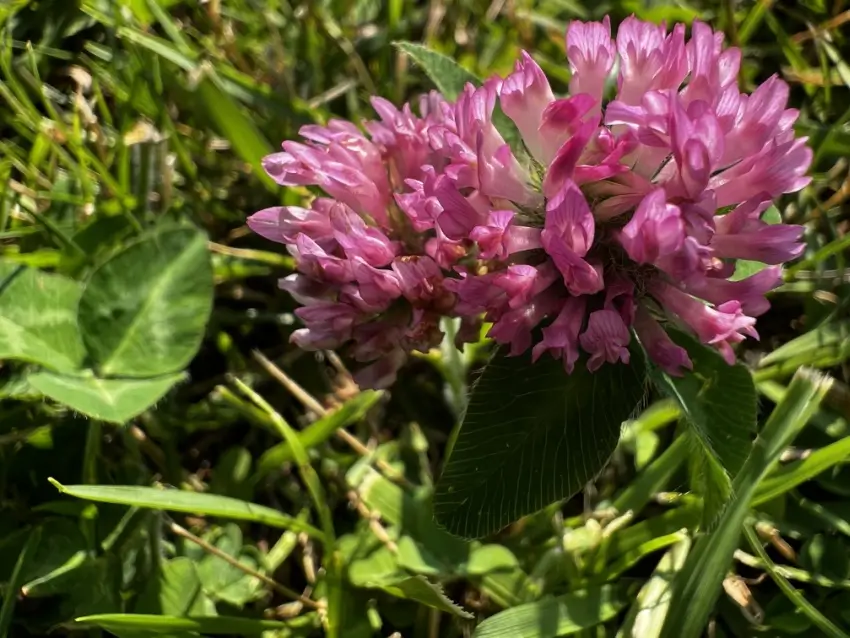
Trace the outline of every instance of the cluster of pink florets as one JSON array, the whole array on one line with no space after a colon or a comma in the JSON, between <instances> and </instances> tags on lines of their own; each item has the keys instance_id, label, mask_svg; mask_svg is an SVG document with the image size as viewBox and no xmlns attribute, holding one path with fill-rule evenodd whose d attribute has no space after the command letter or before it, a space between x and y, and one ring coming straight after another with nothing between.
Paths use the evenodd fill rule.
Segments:
<instances>
[{"instance_id":1,"label":"cluster of pink florets","mask_svg":"<svg viewBox=\"0 0 850 638\"><path fill-rule=\"evenodd\" d=\"M776 196L803 188L812 155L804 138L793 137L797 110L787 109L788 86L773 76L747 96L737 90L740 50L722 47L722 35L695 21L687 44L683 24L667 33L666 28L632 18L625 20L612 40L609 22L571 23L567 35L567 55L571 68L570 97L556 99L541 68L525 53L507 78L494 77L477 89L469 84L453 104L434 92L420 100L417 116L407 104L400 111L383 98L372 99L380 120L365 123L366 134L349 122L333 120L326 127L304 126L305 143L289 142L263 162L267 173L283 186L316 185L325 192L307 207L275 207L253 214L248 225L259 234L286 245L299 269L280 283L303 306L295 312L305 325L291 336L296 345L310 350L346 347L356 360L370 363L357 373L361 384L374 387L390 384L411 350L426 352L442 341L441 317L459 318L458 344L478 340L482 321L493 323L488 335L517 355L531 349L534 358L553 355L570 373L583 351L591 371L606 363L628 362L631 328L654 363L673 375L692 365L687 353L670 339L662 324L670 320L734 362L733 344L755 336L755 318L769 307L764 294L780 283L780 264L800 255L802 227L763 222L761 216ZM513 151L492 121L496 102L522 135L523 151ZM770 264L748 279L732 280L738 258ZM602 96L617 58L616 96L605 104Z\"/></svg>"}]
</instances>

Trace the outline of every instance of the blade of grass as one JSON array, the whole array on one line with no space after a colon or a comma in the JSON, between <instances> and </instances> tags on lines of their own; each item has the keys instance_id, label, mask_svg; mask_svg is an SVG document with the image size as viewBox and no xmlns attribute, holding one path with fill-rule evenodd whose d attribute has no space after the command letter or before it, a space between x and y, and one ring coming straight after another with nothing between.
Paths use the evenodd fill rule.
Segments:
<instances>
[{"instance_id":1,"label":"blade of grass","mask_svg":"<svg viewBox=\"0 0 850 638\"><path fill-rule=\"evenodd\" d=\"M757 4L750 10L743 22L738 32L738 43L741 47L748 42L751 37L763 20L766 12L770 9L774 0L758 0Z\"/></svg>"},{"instance_id":2,"label":"blade of grass","mask_svg":"<svg viewBox=\"0 0 850 638\"><path fill-rule=\"evenodd\" d=\"M765 569L780 589L799 611L809 618L813 624L831 638L850 638L849 636L817 610L812 604L781 575L777 571L775 565L766 552L756 534L748 524L744 529L744 535L750 545L761 559Z\"/></svg>"},{"instance_id":3,"label":"blade of grass","mask_svg":"<svg viewBox=\"0 0 850 638\"><path fill-rule=\"evenodd\" d=\"M0 611L0 638L6 638L10 635L9 630L12 621L12 617L19 592L23 583L24 567L41 540L42 529L37 527L29 537L23 549L17 558L12 574L6 586L2 607Z\"/></svg>"},{"instance_id":4,"label":"blade of grass","mask_svg":"<svg viewBox=\"0 0 850 638\"><path fill-rule=\"evenodd\" d=\"M308 614L286 622L227 616L217 616L203 617L199 616L181 617L138 614L102 614L75 618L75 623L86 626L102 627L111 631L120 631L124 633L134 630L146 632L169 633L180 631L190 631L216 634L255 635L266 630L289 630L298 627L309 627L315 623L315 614Z\"/></svg>"},{"instance_id":5,"label":"blade of grass","mask_svg":"<svg viewBox=\"0 0 850 638\"><path fill-rule=\"evenodd\" d=\"M615 638L656 638L660 632L669 607L672 582L683 565L691 547L691 539L686 537L668 550L659 562L650 579L643 585Z\"/></svg>"},{"instance_id":6,"label":"blade of grass","mask_svg":"<svg viewBox=\"0 0 850 638\"><path fill-rule=\"evenodd\" d=\"M789 491L799 485L811 479L832 467L847 460L850 455L850 435L813 452L804 459L789 464L776 470L765 478L758 486L752 500L752 506L758 506Z\"/></svg>"},{"instance_id":7,"label":"blade of grass","mask_svg":"<svg viewBox=\"0 0 850 638\"><path fill-rule=\"evenodd\" d=\"M733 498L721 514L714 530L698 540L674 586L669 615L662 630L661 638L696 638L701 635L721 590L721 585L731 563L752 498L760 482L777 461L782 451L812 416L829 389L831 381L828 377L803 369L795 375L783 400L778 404L753 444L752 450L733 483Z\"/></svg>"},{"instance_id":8,"label":"blade of grass","mask_svg":"<svg viewBox=\"0 0 850 638\"><path fill-rule=\"evenodd\" d=\"M264 171L260 160L274 151L271 145L230 95L223 91L212 66L203 63L199 69L200 79L197 85L198 107L206 110L221 132L230 142L242 159L251 165L257 178L273 193L279 193L279 187Z\"/></svg>"},{"instance_id":9,"label":"blade of grass","mask_svg":"<svg viewBox=\"0 0 850 638\"><path fill-rule=\"evenodd\" d=\"M339 556L334 548L336 540L333 519L324 490L318 475L312 466L306 450L297 433L281 415L261 396L246 384L234 376L233 381L240 391L268 415L279 434L288 444L297 465L301 478L309 493L320 519L324 537L324 542L328 555L324 563L327 574L328 593L327 598L327 635L331 638L339 638L341 630L341 619L342 593Z\"/></svg>"},{"instance_id":10,"label":"blade of grass","mask_svg":"<svg viewBox=\"0 0 850 638\"><path fill-rule=\"evenodd\" d=\"M651 499L654 494L661 490L670 478L678 469L687 457L688 445L688 437L680 434L670 446L628 485L614 501L613 506L620 514L630 510L637 515Z\"/></svg>"},{"instance_id":11,"label":"blade of grass","mask_svg":"<svg viewBox=\"0 0 850 638\"><path fill-rule=\"evenodd\" d=\"M268 507L220 495L134 486L115 486L63 485L51 477L49 480L61 493L81 499L114 504L143 507L151 509L206 515L253 522L279 528L298 530L318 539L324 539L324 533L298 519L288 516Z\"/></svg>"},{"instance_id":12,"label":"blade of grass","mask_svg":"<svg viewBox=\"0 0 850 638\"><path fill-rule=\"evenodd\" d=\"M381 398L383 393L367 390L350 399L335 411L309 425L297 434L300 443L305 450L315 447L329 438L338 430L359 421L368 410ZM295 459L295 453L289 442L285 441L269 449L259 458L257 472L258 478L266 475L283 464Z\"/></svg>"}]
</instances>

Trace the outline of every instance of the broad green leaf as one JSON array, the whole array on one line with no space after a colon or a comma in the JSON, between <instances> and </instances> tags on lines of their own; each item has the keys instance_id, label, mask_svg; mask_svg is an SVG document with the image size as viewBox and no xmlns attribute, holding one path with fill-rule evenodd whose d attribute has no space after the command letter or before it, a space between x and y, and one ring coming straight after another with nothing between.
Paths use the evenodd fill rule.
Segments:
<instances>
[{"instance_id":1,"label":"broad green leaf","mask_svg":"<svg viewBox=\"0 0 850 638\"><path fill-rule=\"evenodd\" d=\"M65 486L50 478L51 483L62 493L78 498L100 502L142 507L158 510L176 511L199 515L205 515L254 522L280 528L304 532L315 538L322 538L322 533L317 529L296 518L291 517L268 507L213 494L134 486L78 485Z\"/></svg>"},{"instance_id":2,"label":"broad green leaf","mask_svg":"<svg viewBox=\"0 0 850 638\"><path fill-rule=\"evenodd\" d=\"M314 447L326 440L338 430L358 422L379 399L383 396L382 392L367 390L347 401L337 410L313 423L297 434L305 450ZM295 460L292 450L288 443L282 442L267 450L260 458L258 465L258 475L261 477L278 468L283 464Z\"/></svg>"},{"instance_id":3,"label":"broad green leaf","mask_svg":"<svg viewBox=\"0 0 850 638\"><path fill-rule=\"evenodd\" d=\"M657 370L654 375L662 391L677 401L693 435L690 456L691 477L695 488L704 499L705 508L704 523L710 525L731 495L731 479L740 469L752 444L757 422L757 396L751 373L741 364L728 365L716 351L699 343L694 339L680 332L671 333L675 341L687 350L693 364L693 370L680 377L673 377Z\"/></svg>"},{"instance_id":4,"label":"broad green leaf","mask_svg":"<svg viewBox=\"0 0 850 638\"><path fill-rule=\"evenodd\" d=\"M197 569L203 589L207 594L215 599L239 607L263 594L262 583L256 578L248 575L243 571L214 554L210 554L201 548L187 545L187 553L197 561ZM203 536L203 540L255 571L261 571L257 553L252 553L243 544L242 530L234 523L230 523Z\"/></svg>"},{"instance_id":5,"label":"broad green leaf","mask_svg":"<svg viewBox=\"0 0 850 638\"><path fill-rule=\"evenodd\" d=\"M132 614L103 614L82 617L75 619L75 623L85 626L98 627L111 631L132 629L166 634L175 631L192 631L217 635L225 634L238 635L254 635L266 631L293 629L297 627L307 627L318 624L316 614L306 614L290 621L278 621L226 616L203 616L179 617L160 615Z\"/></svg>"},{"instance_id":6,"label":"broad green leaf","mask_svg":"<svg viewBox=\"0 0 850 638\"><path fill-rule=\"evenodd\" d=\"M488 544L474 548L471 552L467 563L464 570L467 574L475 576L480 576L496 572L511 572L520 568L519 562L513 552L503 545L492 544Z\"/></svg>"},{"instance_id":7,"label":"broad green leaf","mask_svg":"<svg viewBox=\"0 0 850 638\"><path fill-rule=\"evenodd\" d=\"M682 568L691 546L690 538L685 538L669 549L659 562L652 575L642 587L615 638L658 638L669 606L671 595L671 585L676 575Z\"/></svg>"},{"instance_id":8,"label":"broad green leaf","mask_svg":"<svg viewBox=\"0 0 850 638\"><path fill-rule=\"evenodd\" d=\"M561 362L546 356L533 365L529 355L509 357L500 350L494 356L473 388L460 430L436 488L434 507L437 521L451 533L467 537L479 537L497 531L513 521L575 494L599 473L617 445L622 423L631 416L644 396L644 365L641 354L632 353L632 365L605 365L592 374L580 360L572 374L566 375Z\"/></svg>"},{"instance_id":9,"label":"broad green leaf","mask_svg":"<svg viewBox=\"0 0 850 638\"><path fill-rule=\"evenodd\" d=\"M553 638L575 634L586 628L590 628L607 621L616 616L627 603L614 586L606 585L601 587L583 590L518 606L501 612L483 621L475 630L472 638Z\"/></svg>"},{"instance_id":10,"label":"broad green leaf","mask_svg":"<svg viewBox=\"0 0 850 638\"><path fill-rule=\"evenodd\" d=\"M402 532L409 535L421 545L425 551L433 556L439 556L443 564L455 566L466 562L470 548L468 543L449 534L434 523L432 511L430 490L422 488L409 492L392 482L376 471L368 464L368 459L363 459L363 462L352 467L347 474L347 480L357 491L360 497L370 510L380 514L382 519L391 524L399 527Z\"/></svg>"},{"instance_id":11,"label":"broad green leaf","mask_svg":"<svg viewBox=\"0 0 850 638\"><path fill-rule=\"evenodd\" d=\"M746 459L755 433L757 418L757 397L751 373L741 364L728 365L714 349L704 346L689 336L676 332L673 336L677 343L686 349L693 363L693 371L679 378L660 374L662 390L679 403L682 412L702 447L732 476L738 472Z\"/></svg>"},{"instance_id":12,"label":"broad green leaf","mask_svg":"<svg viewBox=\"0 0 850 638\"><path fill-rule=\"evenodd\" d=\"M840 440L814 451L805 458L780 467L766 477L759 485L753 498L753 506L757 506L785 493L836 465L845 461L850 457L850 437L845 437Z\"/></svg>"},{"instance_id":13,"label":"broad green leaf","mask_svg":"<svg viewBox=\"0 0 850 638\"><path fill-rule=\"evenodd\" d=\"M386 546L380 545L366 557L351 561L348 570L349 581L356 587L380 589L393 596L404 599L414 600L420 603L463 618L473 618L470 614L450 600L439 585L431 583L422 576L413 576L400 567L396 556Z\"/></svg>"},{"instance_id":14,"label":"broad green leaf","mask_svg":"<svg viewBox=\"0 0 850 638\"><path fill-rule=\"evenodd\" d=\"M215 606L204 594L194 561L188 558L178 557L161 563L159 572L149 580L137 603L133 609L134 613L157 614L166 616L215 615Z\"/></svg>"},{"instance_id":15,"label":"broad green leaf","mask_svg":"<svg viewBox=\"0 0 850 638\"><path fill-rule=\"evenodd\" d=\"M433 608L440 610L465 619L470 619L474 616L466 611L447 597L440 585L432 583L422 576L406 576L399 575L396 579L385 581L379 585L382 590L398 598L412 600Z\"/></svg>"},{"instance_id":16,"label":"broad green leaf","mask_svg":"<svg viewBox=\"0 0 850 638\"><path fill-rule=\"evenodd\" d=\"M697 436L688 437L687 466L689 483L693 492L701 498L703 506L702 524L704 528L710 529L716 521L718 516L726 504L732 497L732 484L729 474L718 460L702 443Z\"/></svg>"},{"instance_id":17,"label":"broad green leaf","mask_svg":"<svg viewBox=\"0 0 850 638\"><path fill-rule=\"evenodd\" d=\"M81 413L94 418L119 424L124 423L151 407L167 393L170 388L185 377L182 373L173 374L147 379L104 379L93 376L66 376L48 372L36 372L27 376L28 384L43 394Z\"/></svg>"},{"instance_id":18,"label":"broad green leaf","mask_svg":"<svg viewBox=\"0 0 850 638\"><path fill-rule=\"evenodd\" d=\"M425 72L432 81L438 90L448 101L454 101L463 90L465 84L470 83L478 87L482 82L477 76L460 65L451 58L419 44L408 42L397 42L396 46L413 59Z\"/></svg>"},{"instance_id":19,"label":"broad green leaf","mask_svg":"<svg viewBox=\"0 0 850 638\"><path fill-rule=\"evenodd\" d=\"M408 535L404 535L397 539L397 559L400 566L415 574L429 575L437 577L453 573L460 564L452 564L437 552L431 551Z\"/></svg>"},{"instance_id":20,"label":"broad green leaf","mask_svg":"<svg viewBox=\"0 0 850 638\"><path fill-rule=\"evenodd\" d=\"M118 215L106 216L97 215L87 224L75 233L72 237L74 248L66 247L62 255L60 266L65 273L75 276L86 266L115 249L127 236L132 234L133 227L125 216Z\"/></svg>"},{"instance_id":21,"label":"broad green leaf","mask_svg":"<svg viewBox=\"0 0 850 638\"><path fill-rule=\"evenodd\" d=\"M81 366L84 356L84 349L77 323L76 310L80 300L81 288L77 282L58 275L50 274L2 260L0 264L0 359L16 359L36 364L62 372L74 371Z\"/></svg>"},{"instance_id":22,"label":"broad green leaf","mask_svg":"<svg viewBox=\"0 0 850 638\"><path fill-rule=\"evenodd\" d=\"M478 88L482 83L481 79L449 57L419 44L408 42L397 42L396 46L412 58L425 72L439 91L447 100L454 101L462 92L466 84L470 83ZM493 124L514 152L518 154L520 147L520 136L518 130L512 120L507 117L497 104L492 116Z\"/></svg>"},{"instance_id":23,"label":"broad green leaf","mask_svg":"<svg viewBox=\"0 0 850 638\"><path fill-rule=\"evenodd\" d=\"M724 509L712 531L701 537L696 543L675 583L668 616L660 638L696 638L701 635L721 590L722 582L730 566L752 498L760 482L776 463L781 453L814 413L831 385L829 379L803 369L795 375L784 398L776 407L753 445L744 465L736 476L732 486L733 497Z\"/></svg>"},{"instance_id":24,"label":"broad green leaf","mask_svg":"<svg viewBox=\"0 0 850 638\"><path fill-rule=\"evenodd\" d=\"M189 363L199 348L212 307L213 279L206 237L202 232L189 228L162 227L131 244L97 268L86 283L80 303L79 320L84 340L100 376L152 377L180 371Z\"/></svg>"}]
</instances>

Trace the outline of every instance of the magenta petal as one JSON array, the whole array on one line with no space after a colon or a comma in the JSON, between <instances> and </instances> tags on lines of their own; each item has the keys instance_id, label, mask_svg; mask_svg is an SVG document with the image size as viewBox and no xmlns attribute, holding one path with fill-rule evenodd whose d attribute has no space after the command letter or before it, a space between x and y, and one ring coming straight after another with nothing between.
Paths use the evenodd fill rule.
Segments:
<instances>
[{"instance_id":1,"label":"magenta petal","mask_svg":"<svg viewBox=\"0 0 850 638\"><path fill-rule=\"evenodd\" d=\"M620 233L619 240L631 258L639 263L654 263L661 257L672 255L681 248L685 238L685 229L680 209L674 205L667 203L664 189L658 187L642 200L633 217Z\"/></svg>"},{"instance_id":2,"label":"magenta petal","mask_svg":"<svg viewBox=\"0 0 850 638\"><path fill-rule=\"evenodd\" d=\"M578 338L585 319L586 299L582 297L569 297L565 302L554 321L542 330L543 338L539 343L534 346L532 356L535 361L545 352L549 352L554 358L563 360L564 367L567 373L572 373L574 366L580 356Z\"/></svg>"},{"instance_id":3,"label":"magenta petal","mask_svg":"<svg viewBox=\"0 0 850 638\"><path fill-rule=\"evenodd\" d=\"M589 317L587 329L582 334L579 339L582 349L590 354L587 366L589 371L594 372L605 362L614 363L621 361L628 364L631 356L627 347L630 339L628 328L616 311L602 309L592 312Z\"/></svg>"},{"instance_id":4,"label":"magenta petal","mask_svg":"<svg viewBox=\"0 0 850 638\"><path fill-rule=\"evenodd\" d=\"M652 361L668 374L675 376L682 376L684 368L690 370L694 367L685 349L675 344L664 329L643 306L639 306L636 313L634 327L643 346Z\"/></svg>"},{"instance_id":5,"label":"magenta petal","mask_svg":"<svg viewBox=\"0 0 850 638\"><path fill-rule=\"evenodd\" d=\"M588 204L583 194L572 181L567 180L561 189L547 204L544 232L549 237L556 236L562 240L577 256L582 257L586 255L594 240L595 221Z\"/></svg>"}]
</instances>

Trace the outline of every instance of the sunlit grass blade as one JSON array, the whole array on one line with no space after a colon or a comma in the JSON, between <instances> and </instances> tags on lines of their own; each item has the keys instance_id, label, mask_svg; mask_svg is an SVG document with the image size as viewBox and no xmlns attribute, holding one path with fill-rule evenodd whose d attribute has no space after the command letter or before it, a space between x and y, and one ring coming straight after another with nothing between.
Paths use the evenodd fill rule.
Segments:
<instances>
[{"instance_id":1,"label":"sunlit grass blade","mask_svg":"<svg viewBox=\"0 0 850 638\"><path fill-rule=\"evenodd\" d=\"M326 605L327 635L331 638L336 638L341 635L341 618L342 584L340 559L335 552L336 537L333 518L322 482L311 464L306 450L298 434L280 414L261 396L239 379L234 378L235 383L241 392L249 398L270 417L272 423L291 450L302 480L305 485L318 514L328 555L324 562L327 575L327 594Z\"/></svg>"},{"instance_id":2,"label":"sunlit grass blade","mask_svg":"<svg viewBox=\"0 0 850 638\"><path fill-rule=\"evenodd\" d=\"M198 515L205 515L253 522L279 528L301 531L317 539L323 539L324 535L320 530L296 518L288 516L268 507L228 497L213 494L135 486L95 485L63 485L51 478L50 481L60 492L77 498L99 502L141 507L158 510L175 511Z\"/></svg>"},{"instance_id":3,"label":"sunlit grass blade","mask_svg":"<svg viewBox=\"0 0 850 638\"><path fill-rule=\"evenodd\" d=\"M187 631L219 634L252 635L265 631L285 631L299 627L307 627L317 624L315 614L306 615L290 621L280 621L224 616L196 617L181 617L138 614L102 614L80 617L75 620L76 624L92 627L98 627L112 631L127 632L133 630L161 634L166 634L178 631Z\"/></svg>"},{"instance_id":4,"label":"sunlit grass blade","mask_svg":"<svg viewBox=\"0 0 850 638\"><path fill-rule=\"evenodd\" d=\"M674 586L669 615L661 633L661 638L696 638L702 634L709 615L721 591L721 585L739 542L742 527L753 496L761 480L774 465L783 449L789 444L815 411L832 383L828 377L806 370L801 370L795 375L784 399L778 404L754 443L751 451L733 484L734 497L724 509L714 530L698 540Z\"/></svg>"},{"instance_id":5,"label":"sunlit grass blade","mask_svg":"<svg viewBox=\"0 0 850 638\"><path fill-rule=\"evenodd\" d=\"M657 566L649 580L643 585L618 632L615 638L656 638L660 632L669 607L672 583L676 575L682 568L691 547L691 539L685 538L669 549Z\"/></svg>"},{"instance_id":6,"label":"sunlit grass blade","mask_svg":"<svg viewBox=\"0 0 850 638\"><path fill-rule=\"evenodd\" d=\"M759 485L753 497L752 505L757 506L785 493L842 462L850 458L850 437L845 437L840 440L812 452L805 458L794 462L777 469L766 477Z\"/></svg>"},{"instance_id":7,"label":"sunlit grass blade","mask_svg":"<svg viewBox=\"0 0 850 638\"><path fill-rule=\"evenodd\" d=\"M369 390L362 392L342 405L339 409L316 421L296 434L304 449L309 449L315 447L329 438L338 430L355 423L382 397L383 393ZM296 459L294 449L286 440L268 449L259 459L257 473L261 477L278 468L285 463Z\"/></svg>"}]
</instances>

